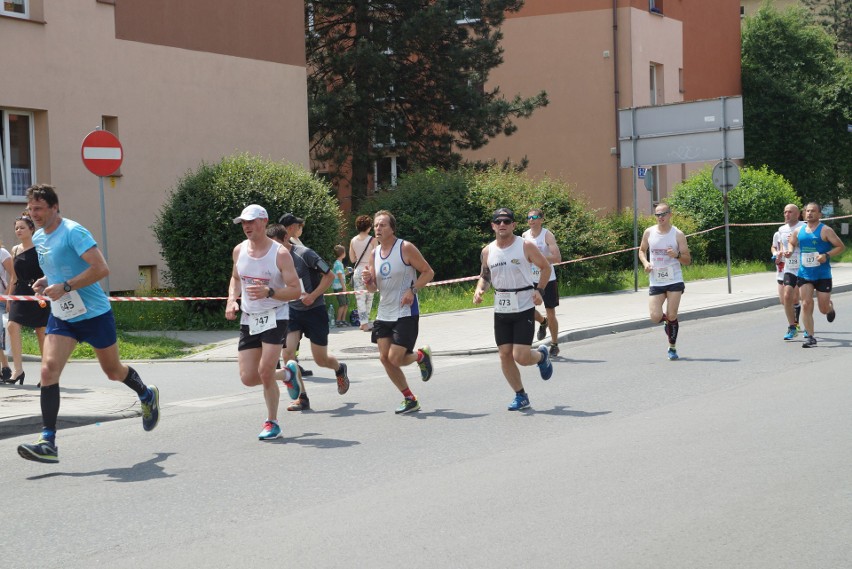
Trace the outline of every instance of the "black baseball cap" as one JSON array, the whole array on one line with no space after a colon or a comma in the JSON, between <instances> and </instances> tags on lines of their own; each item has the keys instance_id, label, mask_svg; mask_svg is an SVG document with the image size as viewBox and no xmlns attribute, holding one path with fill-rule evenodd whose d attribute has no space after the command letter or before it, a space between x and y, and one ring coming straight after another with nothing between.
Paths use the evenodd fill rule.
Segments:
<instances>
[{"instance_id":1,"label":"black baseball cap","mask_svg":"<svg viewBox=\"0 0 852 569\"><path fill-rule=\"evenodd\" d=\"M492 222L495 222L499 219L508 219L513 222L515 221L514 213L511 209L507 208L498 208L493 214L492 218Z\"/></svg>"},{"instance_id":2,"label":"black baseball cap","mask_svg":"<svg viewBox=\"0 0 852 569\"><path fill-rule=\"evenodd\" d=\"M287 227L293 224L303 224L304 220L298 217L291 213L286 213L280 217L278 223L286 227Z\"/></svg>"}]
</instances>

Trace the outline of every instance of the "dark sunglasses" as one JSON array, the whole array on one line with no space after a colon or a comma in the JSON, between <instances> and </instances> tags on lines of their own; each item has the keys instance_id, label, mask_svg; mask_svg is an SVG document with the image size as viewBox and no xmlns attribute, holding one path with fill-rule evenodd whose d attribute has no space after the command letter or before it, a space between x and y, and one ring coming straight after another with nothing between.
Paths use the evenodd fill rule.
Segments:
<instances>
[{"instance_id":1,"label":"dark sunglasses","mask_svg":"<svg viewBox=\"0 0 852 569\"><path fill-rule=\"evenodd\" d=\"M540 215L530 215L526 218L529 220L533 220L540 219L543 217Z\"/></svg>"},{"instance_id":2,"label":"dark sunglasses","mask_svg":"<svg viewBox=\"0 0 852 569\"><path fill-rule=\"evenodd\" d=\"M502 218L500 219L494 220L493 223L499 225L509 225L515 222L511 220L506 218Z\"/></svg>"},{"instance_id":3,"label":"dark sunglasses","mask_svg":"<svg viewBox=\"0 0 852 569\"><path fill-rule=\"evenodd\" d=\"M659 218L663 217L668 214L672 212L668 211L665 211L667 212L654 213L654 217L655 216Z\"/></svg>"}]
</instances>

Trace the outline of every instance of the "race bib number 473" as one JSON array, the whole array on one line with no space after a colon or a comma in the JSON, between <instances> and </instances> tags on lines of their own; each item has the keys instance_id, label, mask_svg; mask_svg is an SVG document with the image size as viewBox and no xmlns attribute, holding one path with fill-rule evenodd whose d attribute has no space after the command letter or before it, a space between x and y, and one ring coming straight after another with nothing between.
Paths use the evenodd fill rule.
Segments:
<instances>
[{"instance_id":1,"label":"race bib number 473","mask_svg":"<svg viewBox=\"0 0 852 569\"><path fill-rule=\"evenodd\" d=\"M519 311L518 302L518 294L514 291L496 291L494 297L494 305L496 313L516 313Z\"/></svg>"}]
</instances>

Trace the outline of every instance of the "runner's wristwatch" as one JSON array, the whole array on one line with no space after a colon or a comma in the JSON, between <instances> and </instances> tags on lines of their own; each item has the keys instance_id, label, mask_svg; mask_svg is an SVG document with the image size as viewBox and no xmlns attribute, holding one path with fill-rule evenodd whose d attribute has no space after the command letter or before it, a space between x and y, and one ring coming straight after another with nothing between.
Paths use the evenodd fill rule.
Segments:
<instances>
[{"instance_id":1,"label":"runner's wristwatch","mask_svg":"<svg viewBox=\"0 0 852 569\"><path fill-rule=\"evenodd\" d=\"M273 297L275 293L275 289L269 287L267 295L267 298L271 298Z\"/></svg>"},{"instance_id":2,"label":"runner's wristwatch","mask_svg":"<svg viewBox=\"0 0 852 569\"><path fill-rule=\"evenodd\" d=\"M70 292L72 291L72 287L66 280L63 284L63 288L66 293Z\"/></svg>"}]
</instances>

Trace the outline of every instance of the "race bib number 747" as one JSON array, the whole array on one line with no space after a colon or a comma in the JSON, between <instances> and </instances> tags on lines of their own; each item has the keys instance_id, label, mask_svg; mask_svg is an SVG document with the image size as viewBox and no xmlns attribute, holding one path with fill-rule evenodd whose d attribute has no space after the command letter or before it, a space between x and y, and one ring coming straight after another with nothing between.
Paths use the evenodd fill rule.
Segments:
<instances>
[{"instance_id":1,"label":"race bib number 747","mask_svg":"<svg viewBox=\"0 0 852 569\"><path fill-rule=\"evenodd\" d=\"M277 327L276 315L276 311L274 308L262 312L249 314L249 332L251 335L255 335L271 329Z\"/></svg>"}]
</instances>

